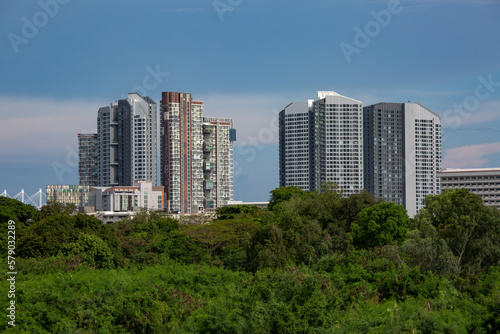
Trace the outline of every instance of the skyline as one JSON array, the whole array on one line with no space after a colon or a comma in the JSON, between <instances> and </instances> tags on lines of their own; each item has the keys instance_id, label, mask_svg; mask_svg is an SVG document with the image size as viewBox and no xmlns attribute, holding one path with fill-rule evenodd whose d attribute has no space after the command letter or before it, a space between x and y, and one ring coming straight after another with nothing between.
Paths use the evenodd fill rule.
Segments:
<instances>
[{"instance_id":1,"label":"skyline","mask_svg":"<svg viewBox=\"0 0 500 334\"><path fill-rule=\"evenodd\" d=\"M193 99L205 102L204 115L233 118L238 134L234 152L235 170L235 200L268 201L269 191L279 186L277 113L291 102L301 102L314 97L317 90L332 91L363 102L363 106L384 102L418 102L440 115L443 123L443 168L500 167L500 57L500 1L440 1L353 1L273 2L237 0L148 2L129 1L89 2L50 0L31 3L20 3L9 0L0 4L0 22L2 77L0 84L0 191L6 190L12 195L24 189L30 194L49 184L78 184L77 149L77 134L95 132L98 109L135 91L159 102L162 90L192 93Z\"/></svg>"}]
</instances>

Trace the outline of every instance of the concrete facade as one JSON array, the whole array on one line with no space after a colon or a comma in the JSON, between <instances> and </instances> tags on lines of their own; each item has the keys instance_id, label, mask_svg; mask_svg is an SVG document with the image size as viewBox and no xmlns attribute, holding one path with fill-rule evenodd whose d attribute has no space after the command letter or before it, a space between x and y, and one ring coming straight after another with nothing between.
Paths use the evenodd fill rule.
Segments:
<instances>
[{"instance_id":1,"label":"concrete facade","mask_svg":"<svg viewBox=\"0 0 500 334\"><path fill-rule=\"evenodd\" d=\"M157 178L157 105L150 97L143 97L136 93L129 93L127 99L121 99L109 106L100 108L98 112L99 171L99 186L131 186L135 180L151 180L156 186Z\"/></svg>"},{"instance_id":2,"label":"concrete facade","mask_svg":"<svg viewBox=\"0 0 500 334\"><path fill-rule=\"evenodd\" d=\"M99 151L98 138L97 134L78 134L78 153L79 163L78 167L79 177L79 185L97 186L99 181L98 165L99 161Z\"/></svg>"},{"instance_id":3,"label":"concrete facade","mask_svg":"<svg viewBox=\"0 0 500 334\"><path fill-rule=\"evenodd\" d=\"M317 101L310 100L306 102L292 103L280 112L280 140L280 187L297 186L306 191L320 189L322 184L328 181L333 181L342 189L345 197L363 190L363 121L362 102L330 91L319 91Z\"/></svg>"},{"instance_id":4,"label":"concrete facade","mask_svg":"<svg viewBox=\"0 0 500 334\"><path fill-rule=\"evenodd\" d=\"M116 213L121 212L129 212L136 211L140 209L153 210L164 210L164 186L153 186L152 182L140 180L142 181L135 181L133 186L98 187L91 187L89 194L89 206L94 208L95 211L110 212Z\"/></svg>"},{"instance_id":5,"label":"concrete facade","mask_svg":"<svg viewBox=\"0 0 500 334\"><path fill-rule=\"evenodd\" d=\"M232 119L228 118L208 117L203 117L203 153L204 183L203 187L204 191L204 207L205 211L210 211L226 205L228 201L232 201L234 196L233 191L234 186L233 173L233 142L237 139L230 134L234 132Z\"/></svg>"},{"instance_id":6,"label":"concrete facade","mask_svg":"<svg viewBox=\"0 0 500 334\"><path fill-rule=\"evenodd\" d=\"M418 103L381 103L364 107L364 147L365 151L364 160L365 167L364 180L364 188L376 196L404 206L411 218L423 207L423 201L428 194L438 194L440 190L440 182L437 174L441 168L441 121L438 115Z\"/></svg>"},{"instance_id":7,"label":"concrete facade","mask_svg":"<svg viewBox=\"0 0 500 334\"><path fill-rule=\"evenodd\" d=\"M193 100L191 94L175 92L162 92L161 106L161 184L165 186L166 208L170 213L193 214L214 210L233 198L233 141L236 140L231 118L203 117L203 102Z\"/></svg>"},{"instance_id":8,"label":"concrete facade","mask_svg":"<svg viewBox=\"0 0 500 334\"><path fill-rule=\"evenodd\" d=\"M438 173L441 180L441 187L443 191L446 189L452 189L465 188L477 195L481 196L485 205L500 207L500 168L478 168L474 169L445 169Z\"/></svg>"},{"instance_id":9,"label":"concrete facade","mask_svg":"<svg viewBox=\"0 0 500 334\"><path fill-rule=\"evenodd\" d=\"M66 204L75 204L77 209L80 209L84 207L89 205L89 198L90 186L86 185L46 185L46 195L47 201L55 201L59 203Z\"/></svg>"}]
</instances>

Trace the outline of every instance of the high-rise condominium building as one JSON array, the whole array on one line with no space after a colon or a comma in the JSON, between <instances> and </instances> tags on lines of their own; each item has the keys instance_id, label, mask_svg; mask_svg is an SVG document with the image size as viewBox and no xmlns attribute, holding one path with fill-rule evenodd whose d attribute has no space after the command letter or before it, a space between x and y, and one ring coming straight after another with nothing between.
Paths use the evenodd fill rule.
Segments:
<instances>
[{"instance_id":1,"label":"high-rise condominium building","mask_svg":"<svg viewBox=\"0 0 500 334\"><path fill-rule=\"evenodd\" d=\"M204 208L209 210L221 207L233 200L233 143L236 139L236 131L233 129L232 118L203 117L203 137L204 183Z\"/></svg>"},{"instance_id":2,"label":"high-rise condominium building","mask_svg":"<svg viewBox=\"0 0 500 334\"><path fill-rule=\"evenodd\" d=\"M151 181L155 186L157 182L157 105L150 97L143 97L136 93L129 93L127 99L121 99L109 106L100 108L98 112L99 171L99 186L132 186L135 181Z\"/></svg>"},{"instance_id":3,"label":"high-rise condominium building","mask_svg":"<svg viewBox=\"0 0 500 334\"><path fill-rule=\"evenodd\" d=\"M202 129L203 115L203 101L194 101L189 93L163 92L161 103L161 183L165 188L165 197L167 210L180 213L197 213L203 211L204 203L203 183L204 179L203 170L203 133Z\"/></svg>"},{"instance_id":4,"label":"high-rise condominium building","mask_svg":"<svg viewBox=\"0 0 500 334\"><path fill-rule=\"evenodd\" d=\"M388 201L403 205L408 212L409 216L413 217L423 206L423 201L428 194L438 194L440 190L440 182L437 174L441 169L441 121L438 115L417 103L380 103L365 107L363 112L364 126L364 168L364 187L373 194Z\"/></svg>"},{"instance_id":5,"label":"high-rise condominium building","mask_svg":"<svg viewBox=\"0 0 500 334\"><path fill-rule=\"evenodd\" d=\"M193 100L191 94L175 92L163 92L161 103L161 183L165 188L166 207L168 211L180 213L196 213L214 209L224 205L233 198L233 153L231 136L235 135L231 119L221 118L203 117L203 102Z\"/></svg>"},{"instance_id":6,"label":"high-rise condominium building","mask_svg":"<svg viewBox=\"0 0 500 334\"><path fill-rule=\"evenodd\" d=\"M279 113L280 186L296 186L308 191L321 188L322 184L328 181L333 181L344 191L344 195L348 196L363 189L363 111L362 102L331 92L319 91L317 101L310 100L303 102L292 103Z\"/></svg>"},{"instance_id":7,"label":"high-rise condominium building","mask_svg":"<svg viewBox=\"0 0 500 334\"><path fill-rule=\"evenodd\" d=\"M92 186L98 186L98 160L99 156L98 139L97 134L78 134L78 146L79 168L79 185Z\"/></svg>"}]
</instances>

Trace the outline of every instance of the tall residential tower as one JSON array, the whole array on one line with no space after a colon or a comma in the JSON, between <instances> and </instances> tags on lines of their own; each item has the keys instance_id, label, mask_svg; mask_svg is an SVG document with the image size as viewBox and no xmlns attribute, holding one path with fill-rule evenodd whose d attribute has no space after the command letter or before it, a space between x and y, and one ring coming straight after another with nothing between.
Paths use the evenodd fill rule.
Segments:
<instances>
[{"instance_id":1,"label":"tall residential tower","mask_svg":"<svg viewBox=\"0 0 500 334\"><path fill-rule=\"evenodd\" d=\"M121 99L109 106L100 108L98 112L99 171L99 186L132 186L135 181L151 181L155 186L157 182L157 105L150 97L143 97L136 93L129 93L127 99Z\"/></svg>"},{"instance_id":2,"label":"tall residential tower","mask_svg":"<svg viewBox=\"0 0 500 334\"><path fill-rule=\"evenodd\" d=\"M203 101L194 101L189 93L163 92L161 102L161 183L165 188L166 207L170 212L189 213L196 213L203 210L203 180L203 133L202 128L203 114Z\"/></svg>"},{"instance_id":3,"label":"tall residential tower","mask_svg":"<svg viewBox=\"0 0 500 334\"><path fill-rule=\"evenodd\" d=\"M319 91L317 101L310 100L306 102L292 103L280 112L280 186L297 186L304 190L320 189L322 184L328 181L332 181L338 184L346 196L359 192L363 189L363 123L362 102L354 99L342 96L334 92Z\"/></svg>"},{"instance_id":4,"label":"tall residential tower","mask_svg":"<svg viewBox=\"0 0 500 334\"><path fill-rule=\"evenodd\" d=\"M235 139L235 131L232 127L232 120L227 118L203 117L203 102L193 100L191 94L175 92L162 92L161 106L161 183L165 188L166 207L168 211L182 213L196 213L213 210L224 205L233 198L233 154L232 143Z\"/></svg>"},{"instance_id":5,"label":"tall residential tower","mask_svg":"<svg viewBox=\"0 0 500 334\"><path fill-rule=\"evenodd\" d=\"M236 139L236 133L233 127L232 119L228 118L208 117L203 117L203 139L204 179L204 207L209 210L213 209L226 205L228 201L233 201L233 143Z\"/></svg>"},{"instance_id":6,"label":"tall residential tower","mask_svg":"<svg viewBox=\"0 0 500 334\"><path fill-rule=\"evenodd\" d=\"M364 162L365 169L364 178L364 187L376 196L397 204L402 204L408 212L409 216L413 217L423 206L423 201L428 194L438 194L440 190L440 182L437 174L441 169L441 121L438 115L417 103L380 103L364 107L364 147L365 151Z\"/></svg>"},{"instance_id":7,"label":"tall residential tower","mask_svg":"<svg viewBox=\"0 0 500 334\"><path fill-rule=\"evenodd\" d=\"M99 180L98 173L99 151L99 145L98 138L97 134L78 134L78 147L79 169L79 185L90 186L97 186Z\"/></svg>"}]
</instances>

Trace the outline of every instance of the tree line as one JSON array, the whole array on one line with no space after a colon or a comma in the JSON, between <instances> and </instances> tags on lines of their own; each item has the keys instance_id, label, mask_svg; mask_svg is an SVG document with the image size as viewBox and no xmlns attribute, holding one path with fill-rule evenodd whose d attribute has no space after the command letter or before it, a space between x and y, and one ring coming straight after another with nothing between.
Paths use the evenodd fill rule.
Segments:
<instances>
[{"instance_id":1,"label":"tree line","mask_svg":"<svg viewBox=\"0 0 500 334\"><path fill-rule=\"evenodd\" d=\"M464 189L450 190L426 198L425 207L411 220L402 206L380 200L365 191L345 197L335 184L325 183L320 191L307 192L293 186L272 190L268 210L246 205L224 207L217 210L217 218L209 223L181 222L157 212L142 212L117 223L104 225L97 218L74 212L74 206L50 202L39 210L11 199L0 197L0 222L5 232L9 219L16 221L16 252L18 272L18 328L9 328L4 316L0 322L1 332L94 333L367 333L392 332L433 333L497 333L500 329L500 213L497 208L484 205L480 197ZM0 237L1 253L6 259L7 239L5 233ZM5 293L0 298L5 306L8 301ZM1 285L8 289L4 278Z\"/></svg>"}]
</instances>

